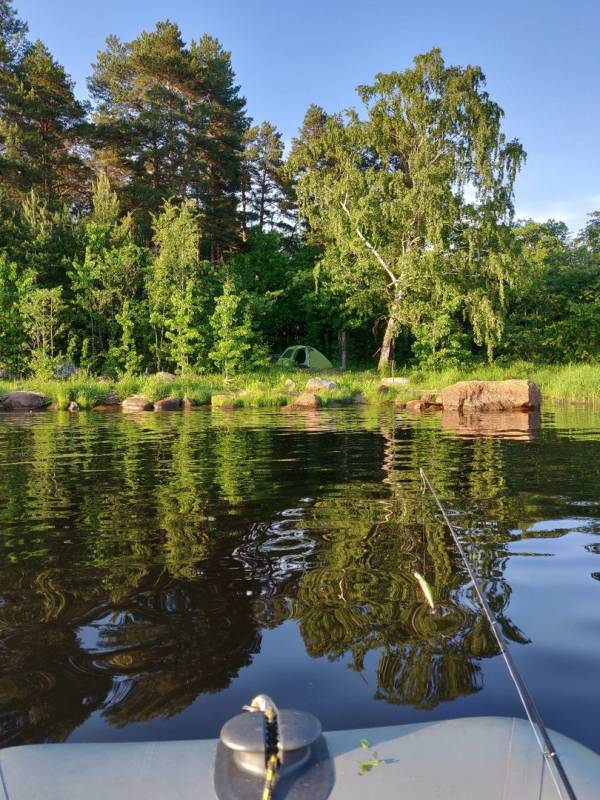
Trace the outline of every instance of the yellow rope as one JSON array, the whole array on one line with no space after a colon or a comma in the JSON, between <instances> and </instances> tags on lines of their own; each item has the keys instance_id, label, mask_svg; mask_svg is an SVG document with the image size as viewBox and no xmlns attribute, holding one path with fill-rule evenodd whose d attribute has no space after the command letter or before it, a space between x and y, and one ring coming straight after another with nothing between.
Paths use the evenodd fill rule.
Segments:
<instances>
[{"instance_id":1,"label":"yellow rope","mask_svg":"<svg viewBox=\"0 0 600 800\"><path fill-rule=\"evenodd\" d=\"M249 706L244 706L243 709L252 712L260 711L264 716L265 722L265 780L261 800L272 800L273 793L278 776L278 771L281 764L280 757L281 747L279 739L278 716L276 707L272 700L266 695L257 695Z\"/></svg>"},{"instance_id":2,"label":"yellow rope","mask_svg":"<svg viewBox=\"0 0 600 800\"><path fill-rule=\"evenodd\" d=\"M262 795L262 800L271 800L277 779L277 772L279 764L278 756L273 754L269 757L267 762L265 782Z\"/></svg>"}]
</instances>

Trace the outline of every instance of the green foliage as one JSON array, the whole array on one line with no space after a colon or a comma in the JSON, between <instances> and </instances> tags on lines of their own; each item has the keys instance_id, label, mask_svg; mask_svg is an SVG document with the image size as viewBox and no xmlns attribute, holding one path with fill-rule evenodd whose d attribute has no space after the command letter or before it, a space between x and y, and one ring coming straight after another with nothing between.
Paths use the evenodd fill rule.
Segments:
<instances>
[{"instance_id":1,"label":"green foliage","mask_svg":"<svg viewBox=\"0 0 600 800\"><path fill-rule=\"evenodd\" d=\"M206 348L206 337L201 335L201 320L208 302L210 269L206 262L199 262L199 241L200 237L197 213L192 201L185 201L180 207L166 202L161 213L154 217L154 241L156 252L148 278L148 291L150 318L154 333L153 348L156 360L156 367L159 371L165 364L172 365L180 372L189 371L192 364L201 366Z\"/></svg>"},{"instance_id":2,"label":"green foliage","mask_svg":"<svg viewBox=\"0 0 600 800\"><path fill-rule=\"evenodd\" d=\"M59 353L57 346L57 340L63 329L64 303L62 297L62 288L53 289L33 288L25 294L21 302L21 309L28 338L28 345L31 352L31 370L37 376L43 378L49 378L55 370Z\"/></svg>"},{"instance_id":3,"label":"green foliage","mask_svg":"<svg viewBox=\"0 0 600 800\"><path fill-rule=\"evenodd\" d=\"M325 246L322 264L342 288L353 293L347 296L356 313L371 314L382 306L389 320L379 365L384 366L390 361L392 342L402 326L412 330L421 322L423 305L434 306L437 297L461 298L465 316L471 321L475 342L486 347L490 356L501 335L504 292L512 269L509 221L512 211L512 185L525 153L516 141L507 141L500 127L502 111L487 95L484 75L478 67L446 67L438 49L416 57L413 69L377 75L374 84L357 88L364 107L364 116L352 111L331 116L316 108L311 108L300 137L294 143L290 164L297 175L300 207L312 232ZM467 200L466 188L470 188L474 200Z\"/></svg>"},{"instance_id":4,"label":"green foliage","mask_svg":"<svg viewBox=\"0 0 600 800\"><path fill-rule=\"evenodd\" d=\"M214 341L213 348L208 355L217 368L221 370L226 377L231 373L238 372L245 368L265 362L264 350L257 344L255 335L252 327L251 310L247 302L237 291L232 280L228 278L224 283L222 295L217 299L214 312L210 320L210 324L213 331Z\"/></svg>"},{"instance_id":5,"label":"green foliage","mask_svg":"<svg viewBox=\"0 0 600 800\"><path fill-rule=\"evenodd\" d=\"M597 361L600 357L600 211L593 212L583 230L571 238L563 223L512 222L514 180L525 156L521 146L502 133L502 109L488 96L480 67L446 66L439 49L416 56L410 70L377 74L371 84L357 87L362 109L333 114L311 105L286 160L280 132L269 122L251 126L227 51L209 34L185 43L177 24L164 20L125 43L111 35L94 63L90 86L94 112L75 98L71 80L42 42L31 43L9 0L0 0L0 370L14 377L33 372L48 377L62 357L90 373L117 376L165 369L192 376L216 366L227 375L264 366L266 349L277 354L293 343L310 343L338 364L343 341L351 366L370 366L378 356L381 371L392 371L396 364L429 370L467 369L482 357L545 362ZM329 399L347 402L348 386ZM371 378L363 390L375 400Z\"/></svg>"},{"instance_id":6,"label":"green foliage","mask_svg":"<svg viewBox=\"0 0 600 800\"><path fill-rule=\"evenodd\" d=\"M14 201L23 201L33 189L54 208L65 202L80 201L84 199L89 170L78 153L78 146L83 142L86 107L74 97L72 82L41 41L23 44L20 32L15 32L13 19L10 49L12 58L8 69L3 69L0 84L0 147L1 157L0 184ZM3 42L0 49L7 47Z\"/></svg>"},{"instance_id":7,"label":"green foliage","mask_svg":"<svg viewBox=\"0 0 600 800\"><path fill-rule=\"evenodd\" d=\"M23 371L25 364L26 324L23 312L24 299L31 287L31 275L27 272L20 276L16 264L8 261L6 253L0 253L0 371L12 375L18 375Z\"/></svg>"}]
</instances>

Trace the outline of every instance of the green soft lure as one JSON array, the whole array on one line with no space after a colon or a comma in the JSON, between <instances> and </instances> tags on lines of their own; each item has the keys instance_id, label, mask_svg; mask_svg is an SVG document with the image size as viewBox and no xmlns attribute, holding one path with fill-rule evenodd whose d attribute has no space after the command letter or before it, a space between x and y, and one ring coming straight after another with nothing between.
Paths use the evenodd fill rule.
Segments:
<instances>
[{"instance_id":1,"label":"green soft lure","mask_svg":"<svg viewBox=\"0 0 600 800\"><path fill-rule=\"evenodd\" d=\"M414 572L414 576L424 596L427 603L430 607L432 611L435 611L435 605L431 588L423 576L419 572Z\"/></svg>"}]
</instances>

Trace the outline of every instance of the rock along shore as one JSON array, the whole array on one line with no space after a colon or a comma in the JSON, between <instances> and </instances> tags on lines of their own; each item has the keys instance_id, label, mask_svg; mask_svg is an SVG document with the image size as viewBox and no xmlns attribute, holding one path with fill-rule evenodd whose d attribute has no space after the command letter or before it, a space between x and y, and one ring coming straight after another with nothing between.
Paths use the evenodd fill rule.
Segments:
<instances>
[{"instance_id":1,"label":"rock along shore","mask_svg":"<svg viewBox=\"0 0 600 800\"><path fill-rule=\"evenodd\" d=\"M536 384L528 380L478 381L460 381L437 392L419 390L420 397L406 400L396 398L393 402L395 407L414 413L432 410L441 410L461 415L538 410L541 403L541 393ZM283 407L287 411L318 409L325 405L329 407L354 404L364 405L370 402L359 392L350 397L340 398L330 394L339 388L334 380L317 377L309 380L303 390L299 390L290 380L285 384L289 400ZM132 395L121 402L113 389L95 403L93 410L121 410L126 413L157 412L177 411L199 405L197 401L170 396L153 402L141 395ZM42 393L31 391L13 391L0 397L0 412L13 412L57 410ZM226 395L213 395L212 406L231 411L243 405L243 393L231 393ZM383 379L377 391L383 402L391 387L402 387L404 391L409 391L405 378ZM68 407L68 411L79 411L79 406L73 400Z\"/></svg>"}]
</instances>

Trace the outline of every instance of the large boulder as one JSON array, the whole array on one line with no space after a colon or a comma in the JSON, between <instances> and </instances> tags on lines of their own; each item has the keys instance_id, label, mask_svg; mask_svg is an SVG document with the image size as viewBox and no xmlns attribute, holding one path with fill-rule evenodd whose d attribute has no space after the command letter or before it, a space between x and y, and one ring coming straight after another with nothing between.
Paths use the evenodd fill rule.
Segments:
<instances>
[{"instance_id":1,"label":"large boulder","mask_svg":"<svg viewBox=\"0 0 600 800\"><path fill-rule=\"evenodd\" d=\"M305 392L318 392L324 390L332 390L337 388L337 383L334 381L318 377L310 379L307 383L305 388Z\"/></svg>"},{"instance_id":2,"label":"large boulder","mask_svg":"<svg viewBox=\"0 0 600 800\"><path fill-rule=\"evenodd\" d=\"M50 401L42 393L26 391L14 391L0 397L0 411L6 412L15 411L26 411L41 410L50 405Z\"/></svg>"},{"instance_id":3,"label":"large boulder","mask_svg":"<svg viewBox=\"0 0 600 800\"><path fill-rule=\"evenodd\" d=\"M122 411L131 413L136 412L149 411L153 410L153 404L144 397L138 395L134 395L123 400L122 407Z\"/></svg>"},{"instance_id":4,"label":"large boulder","mask_svg":"<svg viewBox=\"0 0 600 800\"><path fill-rule=\"evenodd\" d=\"M154 404L154 410L160 412L180 410L182 406L182 402L179 398L173 397L169 397L156 401Z\"/></svg>"},{"instance_id":5,"label":"large boulder","mask_svg":"<svg viewBox=\"0 0 600 800\"><path fill-rule=\"evenodd\" d=\"M459 382L443 389L440 396L441 404L446 411L458 411L464 414L475 412L492 412L518 410L529 410L539 408L541 400L540 389L530 380L505 380L503 381L465 381Z\"/></svg>"},{"instance_id":6,"label":"large boulder","mask_svg":"<svg viewBox=\"0 0 600 800\"><path fill-rule=\"evenodd\" d=\"M320 408L321 404L321 400L316 393L306 391L298 396L293 402L284 408L292 410L297 409L313 409Z\"/></svg>"}]
</instances>

